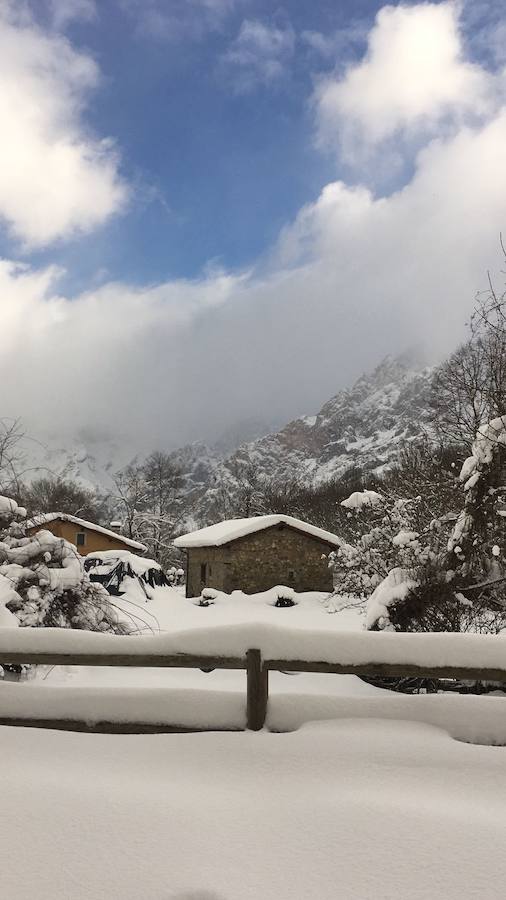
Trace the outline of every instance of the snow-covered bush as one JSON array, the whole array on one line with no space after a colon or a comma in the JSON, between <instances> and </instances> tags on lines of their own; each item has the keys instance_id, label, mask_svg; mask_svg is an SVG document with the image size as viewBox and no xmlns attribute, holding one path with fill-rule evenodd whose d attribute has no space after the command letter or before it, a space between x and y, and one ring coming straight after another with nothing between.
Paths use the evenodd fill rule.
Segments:
<instances>
[{"instance_id":1,"label":"snow-covered bush","mask_svg":"<svg viewBox=\"0 0 506 900\"><path fill-rule=\"evenodd\" d=\"M209 607L210 605L214 605L215 601L218 597L220 593L216 590L211 588L204 588L199 598L197 598L196 605L203 607Z\"/></svg>"},{"instance_id":2,"label":"snow-covered bush","mask_svg":"<svg viewBox=\"0 0 506 900\"><path fill-rule=\"evenodd\" d=\"M360 502L356 496L352 505L345 500L342 505L348 508L348 533L355 533L353 542L347 541L329 555L329 560L334 570L336 581L336 593L367 597L380 585L393 569L406 570L426 565L434 561L441 540L438 520L429 520L423 508L423 502L420 496L409 499L400 498L384 495L381 500L375 499L374 503Z\"/></svg>"},{"instance_id":3,"label":"snow-covered bush","mask_svg":"<svg viewBox=\"0 0 506 900\"><path fill-rule=\"evenodd\" d=\"M506 566L504 562L506 497L506 486L502 485L506 442L506 416L501 416L479 428L469 457L464 461L459 477L464 491L464 506L458 516L444 549L433 547L425 563L392 570L370 596L367 613L368 628L406 630L499 632L506 628Z\"/></svg>"},{"instance_id":4,"label":"snow-covered bush","mask_svg":"<svg viewBox=\"0 0 506 900\"><path fill-rule=\"evenodd\" d=\"M280 585L275 587L273 590L276 595L274 606L278 608L289 608L296 605L295 595L295 591L290 587Z\"/></svg>"},{"instance_id":5,"label":"snow-covered bush","mask_svg":"<svg viewBox=\"0 0 506 900\"><path fill-rule=\"evenodd\" d=\"M473 571L484 576L499 577L504 569L503 556L505 532L506 500L506 484L502 485L504 465L506 458L506 416L500 416L478 429L471 456L465 460L460 475L465 497L464 506L457 520L448 544L448 552L454 555L455 567L466 573ZM449 560L449 567L453 568L453 560Z\"/></svg>"},{"instance_id":6,"label":"snow-covered bush","mask_svg":"<svg viewBox=\"0 0 506 900\"><path fill-rule=\"evenodd\" d=\"M175 586L184 584L185 578L185 573L183 568L179 567L171 566L166 572L167 583L172 586Z\"/></svg>"},{"instance_id":7,"label":"snow-covered bush","mask_svg":"<svg viewBox=\"0 0 506 900\"><path fill-rule=\"evenodd\" d=\"M127 629L119 620L106 592L102 587L91 582L84 568L83 560L72 544L44 530L31 536L27 535L25 525L26 511L9 498L0 497L0 607L2 618L1 623L10 625L76 628L96 631L125 633Z\"/></svg>"}]
</instances>

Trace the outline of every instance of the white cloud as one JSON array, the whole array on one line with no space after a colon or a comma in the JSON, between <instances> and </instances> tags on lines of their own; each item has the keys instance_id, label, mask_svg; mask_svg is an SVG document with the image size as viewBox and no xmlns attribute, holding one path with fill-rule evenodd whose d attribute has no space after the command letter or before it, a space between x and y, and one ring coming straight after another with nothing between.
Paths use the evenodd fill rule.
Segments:
<instances>
[{"instance_id":1,"label":"white cloud","mask_svg":"<svg viewBox=\"0 0 506 900\"><path fill-rule=\"evenodd\" d=\"M221 61L232 81L233 89L239 93L251 91L260 85L267 85L280 80L286 75L288 66L294 51L295 37L292 27L288 24L280 26L267 24L258 20L246 19L242 23L237 37L222 57Z\"/></svg>"},{"instance_id":2,"label":"white cloud","mask_svg":"<svg viewBox=\"0 0 506 900\"><path fill-rule=\"evenodd\" d=\"M119 0L122 7L135 21L138 32L144 36L157 40L170 41L185 39L201 40L208 32L221 31L228 17L247 0L169 0L141 0Z\"/></svg>"},{"instance_id":3,"label":"white cloud","mask_svg":"<svg viewBox=\"0 0 506 900\"><path fill-rule=\"evenodd\" d=\"M13 236L30 246L42 246L58 239L66 239L78 232L86 232L100 225L121 208L126 198L126 189L118 174L118 157L111 141L92 138L86 131L81 119L88 92L99 84L99 71L91 57L75 51L62 35L45 33L24 15L21 19L12 14L12 6L3 4L0 8L0 125L2 137L0 144L0 214Z\"/></svg>"},{"instance_id":4,"label":"white cloud","mask_svg":"<svg viewBox=\"0 0 506 900\"><path fill-rule=\"evenodd\" d=\"M351 188L339 182L328 185L316 202L305 207L282 235L269 267L240 277L218 272L196 282L178 281L140 289L114 282L70 300L57 295L56 271L31 272L4 265L0 269L0 331L2 335L0 381L14 386L3 398L4 415L24 415L32 423L51 422L56 432L86 424L120 434L130 430L132 442L141 447L174 444L204 437L216 437L236 420L259 416L285 420L298 413L315 411L323 401L389 352L400 351L417 340L425 343L433 360L453 347L462 337L476 290L486 285L486 270L499 267L498 236L504 225L506 111L487 124L429 144L419 156L413 181L388 198L376 199L366 187Z\"/></svg>"},{"instance_id":5,"label":"white cloud","mask_svg":"<svg viewBox=\"0 0 506 900\"><path fill-rule=\"evenodd\" d=\"M351 48L364 42L367 38L369 29L365 21L355 20L345 27L338 29L333 32L322 33L317 31L307 30L301 32L300 37L302 42L313 51L325 59L348 55Z\"/></svg>"},{"instance_id":6,"label":"white cloud","mask_svg":"<svg viewBox=\"0 0 506 900\"><path fill-rule=\"evenodd\" d=\"M414 342L424 341L433 360L462 340L476 290L486 286L486 271L500 268L499 233L505 229L506 165L506 109L484 108L482 89L477 89L465 116L454 115L451 129L441 125L438 135L426 134L412 161L412 173L404 186L381 198L373 195L365 169L361 183L353 187L336 179L285 228L269 259L250 273L239 275L212 271L198 281L175 281L142 289L114 282L71 299L57 294L57 270L32 271L5 263L0 268L0 382L12 386L3 396L3 415L20 415L39 425L50 420L56 432L88 425L122 435L128 429L140 449L215 437L236 421L256 417L286 420L299 413L316 411L320 404L387 353L401 351ZM394 128L407 127L413 120L394 96ZM443 102L432 85L433 109L462 110L460 97ZM427 112L430 105L420 100L414 120L429 118L435 129L439 118ZM487 73L471 67L472 84L488 84ZM412 97L418 97L410 58L405 59ZM457 55L458 72L469 72L465 58ZM422 97L426 69L419 68ZM415 17L420 8L408 8Z\"/></svg>"},{"instance_id":7,"label":"white cloud","mask_svg":"<svg viewBox=\"0 0 506 900\"><path fill-rule=\"evenodd\" d=\"M495 87L492 77L482 69L463 58L457 6L451 2L441 3L424 3L412 6L386 6L378 13L375 24L369 35L367 54L361 62L348 68L343 77L324 79L317 88L316 97L320 141L336 143L350 156L355 154L358 146L372 147L395 135L434 131L447 120L460 123L468 117L476 118L489 114L493 107Z\"/></svg>"},{"instance_id":8,"label":"white cloud","mask_svg":"<svg viewBox=\"0 0 506 900\"><path fill-rule=\"evenodd\" d=\"M58 30L66 28L71 22L78 21L91 21L95 20L98 14L95 0L49 0L49 7L51 14L53 27Z\"/></svg>"}]
</instances>

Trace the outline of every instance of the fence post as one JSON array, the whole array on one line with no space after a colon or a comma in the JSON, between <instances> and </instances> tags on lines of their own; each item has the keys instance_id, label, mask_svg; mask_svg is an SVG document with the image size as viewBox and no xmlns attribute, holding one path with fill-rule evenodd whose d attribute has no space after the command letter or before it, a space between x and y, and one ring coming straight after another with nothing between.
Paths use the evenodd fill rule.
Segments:
<instances>
[{"instance_id":1,"label":"fence post","mask_svg":"<svg viewBox=\"0 0 506 900\"><path fill-rule=\"evenodd\" d=\"M249 730L258 731L264 727L266 718L268 697L268 670L262 666L261 650L251 649L246 652L247 688L247 727Z\"/></svg>"}]
</instances>

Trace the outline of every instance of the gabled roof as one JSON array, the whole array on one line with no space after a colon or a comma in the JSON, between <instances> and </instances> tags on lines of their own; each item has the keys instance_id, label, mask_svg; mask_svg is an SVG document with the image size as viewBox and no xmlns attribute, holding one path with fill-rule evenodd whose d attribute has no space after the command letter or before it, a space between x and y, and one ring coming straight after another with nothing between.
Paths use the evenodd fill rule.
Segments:
<instances>
[{"instance_id":1,"label":"gabled roof","mask_svg":"<svg viewBox=\"0 0 506 900\"><path fill-rule=\"evenodd\" d=\"M265 515L241 519L234 519L223 521L181 536L174 540L174 545L179 548L186 548L220 546L236 540L247 535L284 523L292 528L312 536L334 546L339 546L344 542L339 537L320 528L290 516L284 515Z\"/></svg>"},{"instance_id":2,"label":"gabled roof","mask_svg":"<svg viewBox=\"0 0 506 900\"><path fill-rule=\"evenodd\" d=\"M57 520L68 521L81 528L85 528L115 539L127 546L138 551L145 552L147 548L141 543L124 536L119 533L103 527L96 524L71 515L59 512L36 515L25 524L27 528L39 527L47 523Z\"/></svg>"}]
</instances>

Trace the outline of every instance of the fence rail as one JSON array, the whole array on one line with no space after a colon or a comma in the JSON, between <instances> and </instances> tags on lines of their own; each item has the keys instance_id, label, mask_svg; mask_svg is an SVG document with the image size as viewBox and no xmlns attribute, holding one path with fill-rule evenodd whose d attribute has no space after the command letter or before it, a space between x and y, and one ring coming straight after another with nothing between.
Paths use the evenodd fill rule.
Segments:
<instances>
[{"instance_id":1,"label":"fence rail","mask_svg":"<svg viewBox=\"0 0 506 900\"><path fill-rule=\"evenodd\" d=\"M389 663L373 661L360 664L309 660L263 658L260 649L250 648L244 656L213 656L182 653L168 655L160 651L141 653L118 652L105 654L86 651L56 652L46 649L0 650L0 661L4 664L31 664L77 666L163 667L194 668L205 670L220 669L245 670L247 677L246 700L246 723L249 730L259 731L264 727L267 715L269 671L346 674L370 677L395 678L453 679L475 681L506 682L506 654L503 668L494 666L415 665L411 663ZM174 725L155 725L136 721L117 723L108 722L92 723L73 720L70 716L50 719L15 716L0 716L0 724L57 728L84 731L117 731L143 733L158 731L195 731L200 729Z\"/></svg>"}]
</instances>

